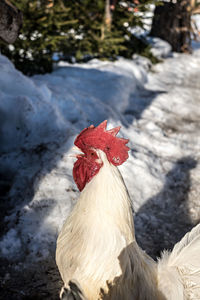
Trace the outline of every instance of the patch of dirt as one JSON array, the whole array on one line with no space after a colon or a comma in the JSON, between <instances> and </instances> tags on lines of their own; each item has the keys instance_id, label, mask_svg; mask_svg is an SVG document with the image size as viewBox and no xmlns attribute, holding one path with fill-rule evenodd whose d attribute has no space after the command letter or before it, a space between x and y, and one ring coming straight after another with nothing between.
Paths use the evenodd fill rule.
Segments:
<instances>
[{"instance_id":1,"label":"patch of dirt","mask_svg":"<svg viewBox=\"0 0 200 300\"><path fill-rule=\"evenodd\" d=\"M55 300L59 299L59 292L62 286L62 282L54 259L40 262L36 262L35 265L30 265L24 268L22 264L9 264L9 262L1 259L0 262L1 266L0 277L0 287L1 291L0 295L0 299L5 300Z\"/></svg>"}]
</instances>

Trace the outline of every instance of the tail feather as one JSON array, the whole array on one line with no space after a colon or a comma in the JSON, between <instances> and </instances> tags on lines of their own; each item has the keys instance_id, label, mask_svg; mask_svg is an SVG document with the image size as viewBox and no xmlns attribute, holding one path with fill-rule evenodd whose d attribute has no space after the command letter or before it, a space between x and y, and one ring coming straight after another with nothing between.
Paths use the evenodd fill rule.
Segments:
<instances>
[{"instance_id":1,"label":"tail feather","mask_svg":"<svg viewBox=\"0 0 200 300\"><path fill-rule=\"evenodd\" d=\"M173 250L170 256L170 263L174 265L178 264L189 264L194 265L200 267L200 224L196 226L182 238L182 240L175 245Z\"/></svg>"},{"instance_id":2,"label":"tail feather","mask_svg":"<svg viewBox=\"0 0 200 300\"><path fill-rule=\"evenodd\" d=\"M173 296L176 295L176 298L171 297L170 299L200 299L200 223L196 226L182 238L182 240L175 245L171 253L165 251L162 256L158 263L158 284L161 290L168 291L168 296L171 292Z\"/></svg>"},{"instance_id":3,"label":"tail feather","mask_svg":"<svg viewBox=\"0 0 200 300\"><path fill-rule=\"evenodd\" d=\"M60 294L60 299L63 300L87 300L87 299L84 295L83 291L82 291L80 286L78 282L74 281L69 281L69 287L67 288L63 287Z\"/></svg>"}]
</instances>

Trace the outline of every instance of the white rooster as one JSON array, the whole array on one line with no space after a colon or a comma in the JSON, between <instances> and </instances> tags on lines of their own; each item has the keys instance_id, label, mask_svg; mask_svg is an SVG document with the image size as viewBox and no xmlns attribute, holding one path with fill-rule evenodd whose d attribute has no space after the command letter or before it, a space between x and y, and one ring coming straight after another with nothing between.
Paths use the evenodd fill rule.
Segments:
<instances>
[{"instance_id":1,"label":"white rooster","mask_svg":"<svg viewBox=\"0 0 200 300\"><path fill-rule=\"evenodd\" d=\"M57 241L56 260L64 285L60 295L61 299L82 299L95 300L99 299L126 300L195 300L200 299L200 225L198 225L179 242L175 246L172 252L164 252L161 259L157 262L153 261L138 245L135 239L131 202L125 184L117 167L127 160L129 149L126 145L129 141L115 136L121 128L119 127L106 131L107 120L96 127L91 126L83 130L75 140L75 145L84 153L78 155L73 170L74 179L81 193L80 197L71 214L64 224Z\"/></svg>"}]
</instances>

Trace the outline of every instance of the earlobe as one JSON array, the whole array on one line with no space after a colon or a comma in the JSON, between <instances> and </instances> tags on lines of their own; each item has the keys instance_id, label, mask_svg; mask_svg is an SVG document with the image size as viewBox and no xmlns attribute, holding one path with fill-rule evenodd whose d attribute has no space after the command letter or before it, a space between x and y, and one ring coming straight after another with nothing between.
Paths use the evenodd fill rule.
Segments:
<instances>
[{"instance_id":1,"label":"earlobe","mask_svg":"<svg viewBox=\"0 0 200 300\"><path fill-rule=\"evenodd\" d=\"M103 164L101 159L99 158L94 161L98 164Z\"/></svg>"}]
</instances>

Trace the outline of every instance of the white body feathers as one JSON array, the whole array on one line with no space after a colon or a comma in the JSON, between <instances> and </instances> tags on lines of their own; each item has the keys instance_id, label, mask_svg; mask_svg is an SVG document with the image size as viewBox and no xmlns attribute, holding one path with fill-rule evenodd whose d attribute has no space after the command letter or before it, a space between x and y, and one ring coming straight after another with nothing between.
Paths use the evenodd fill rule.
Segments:
<instances>
[{"instance_id":1,"label":"white body feathers","mask_svg":"<svg viewBox=\"0 0 200 300\"><path fill-rule=\"evenodd\" d=\"M57 242L56 261L66 289L70 280L74 280L78 282L84 293L86 298L90 300L104 299L121 300L187 300L200 299L200 226L194 228L192 232L187 234L180 243L175 246L172 254L164 253L162 258L157 264L139 248L135 240L131 204L128 193L120 173L117 168L109 163L104 152L98 150L98 154L103 162L103 166L98 173L85 187L81 194L79 199L71 214L65 223L60 233Z\"/></svg>"},{"instance_id":2,"label":"white body feathers","mask_svg":"<svg viewBox=\"0 0 200 300\"><path fill-rule=\"evenodd\" d=\"M160 289L166 296L166 300L195 300L200 299L200 224L199 224L190 231L190 232L185 235L180 242L175 245L173 251L170 253L165 251L158 263L158 285Z\"/></svg>"}]
</instances>

